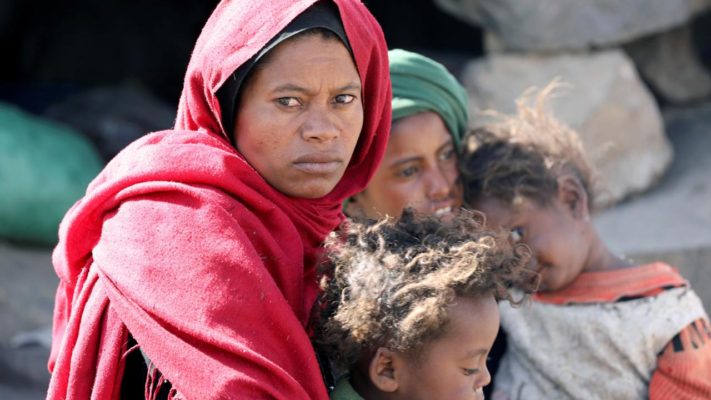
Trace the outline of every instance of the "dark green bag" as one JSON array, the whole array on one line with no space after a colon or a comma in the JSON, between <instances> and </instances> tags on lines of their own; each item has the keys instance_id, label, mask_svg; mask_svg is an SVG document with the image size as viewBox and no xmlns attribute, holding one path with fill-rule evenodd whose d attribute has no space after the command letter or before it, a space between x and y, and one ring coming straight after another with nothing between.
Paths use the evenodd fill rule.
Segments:
<instances>
[{"instance_id":1,"label":"dark green bag","mask_svg":"<svg viewBox=\"0 0 711 400\"><path fill-rule=\"evenodd\" d=\"M103 166L100 156L88 139L67 127L26 113L15 107L0 102L0 237L18 242L53 245L58 241L57 230L60 221L72 204L84 194L87 184L96 176Z\"/></svg>"}]
</instances>

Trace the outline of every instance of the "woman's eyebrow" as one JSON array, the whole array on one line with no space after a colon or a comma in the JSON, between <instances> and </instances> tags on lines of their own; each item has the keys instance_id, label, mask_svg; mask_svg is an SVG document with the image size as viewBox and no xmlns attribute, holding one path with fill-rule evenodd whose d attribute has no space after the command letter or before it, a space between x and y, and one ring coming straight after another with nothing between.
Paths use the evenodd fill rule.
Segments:
<instances>
[{"instance_id":1,"label":"woman's eyebrow","mask_svg":"<svg viewBox=\"0 0 711 400\"><path fill-rule=\"evenodd\" d=\"M295 92L307 94L311 94L315 93L315 92L304 87L293 83L287 83L276 86L271 92ZM354 81L342 86L335 89L336 92L339 92L355 90L360 91L362 87L360 83Z\"/></svg>"},{"instance_id":2,"label":"woman's eyebrow","mask_svg":"<svg viewBox=\"0 0 711 400\"><path fill-rule=\"evenodd\" d=\"M396 161L390 164L389 167L395 167L404 164L409 163L415 161L417 161L422 157L418 156L411 156L413 157L408 157L403 159L399 159Z\"/></svg>"},{"instance_id":3,"label":"woman's eyebrow","mask_svg":"<svg viewBox=\"0 0 711 400\"><path fill-rule=\"evenodd\" d=\"M359 82L355 82L355 81L336 89L338 91L343 91L356 90L360 91L362 87L362 86Z\"/></svg>"},{"instance_id":4,"label":"woman's eyebrow","mask_svg":"<svg viewBox=\"0 0 711 400\"><path fill-rule=\"evenodd\" d=\"M297 92L307 94L309 94L313 92L304 87L291 83L286 83L278 86L273 89L272 92Z\"/></svg>"}]
</instances>

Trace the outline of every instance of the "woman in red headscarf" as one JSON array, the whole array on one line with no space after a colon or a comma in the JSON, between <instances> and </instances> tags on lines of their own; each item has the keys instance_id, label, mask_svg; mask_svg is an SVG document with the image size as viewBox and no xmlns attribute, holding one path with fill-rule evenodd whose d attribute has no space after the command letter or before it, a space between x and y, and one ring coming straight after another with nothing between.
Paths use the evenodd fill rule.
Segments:
<instances>
[{"instance_id":1,"label":"woman in red headscarf","mask_svg":"<svg viewBox=\"0 0 711 400\"><path fill-rule=\"evenodd\" d=\"M364 188L383 157L390 121L390 88L386 46L378 24L358 0L277 0L263 1L233 0L219 4L198 38L187 72L174 130L152 133L125 148L90 185L85 196L69 211L60 228L60 241L52 257L60 282L56 298L52 353L48 364L52 375L48 399L121 399L121 383L129 368L126 358L141 353L150 365L146 387L160 386L152 378L171 382L170 396L197 399L255 398L324 399L328 397L305 327L317 290L314 271L319 259L322 240L341 220L341 201Z\"/></svg>"}]
</instances>

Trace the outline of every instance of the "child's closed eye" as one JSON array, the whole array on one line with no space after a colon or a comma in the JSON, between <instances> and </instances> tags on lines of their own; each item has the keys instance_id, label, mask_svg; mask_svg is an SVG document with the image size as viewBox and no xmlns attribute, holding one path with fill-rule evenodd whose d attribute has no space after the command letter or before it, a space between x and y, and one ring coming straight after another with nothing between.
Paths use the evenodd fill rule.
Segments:
<instances>
[{"instance_id":1,"label":"child's closed eye","mask_svg":"<svg viewBox=\"0 0 711 400\"><path fill-rule=\"evenodd\" d=\"M468 376L473 375L479 373L480 370L477 368L471 369L467 368L463 368L464 375Z\"/></svg>"}]
</instances>

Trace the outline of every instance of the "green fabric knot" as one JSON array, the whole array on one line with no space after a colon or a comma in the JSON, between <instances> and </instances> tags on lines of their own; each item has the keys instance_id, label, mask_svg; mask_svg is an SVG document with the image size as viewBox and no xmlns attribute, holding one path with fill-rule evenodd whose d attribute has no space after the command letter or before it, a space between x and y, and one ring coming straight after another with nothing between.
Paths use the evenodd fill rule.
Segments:
<instances>
[{"instance_id":1,"label":"green fabric knot","mask_svg":"<svg viewBox=\"0 0 711 400\"><path fill-rule=\"evenodd\" d=\"M429 111L435 112L441 117L451 134L456 148L460 149L461 140L468 127L468 96L466 91L458 81L448 72L444 66L425 56L415 53L400 49L389 50L389 58L393 97L392 102L392 117L393 123L397 120L420 112Z\"/></svg>"}]
</instances>

